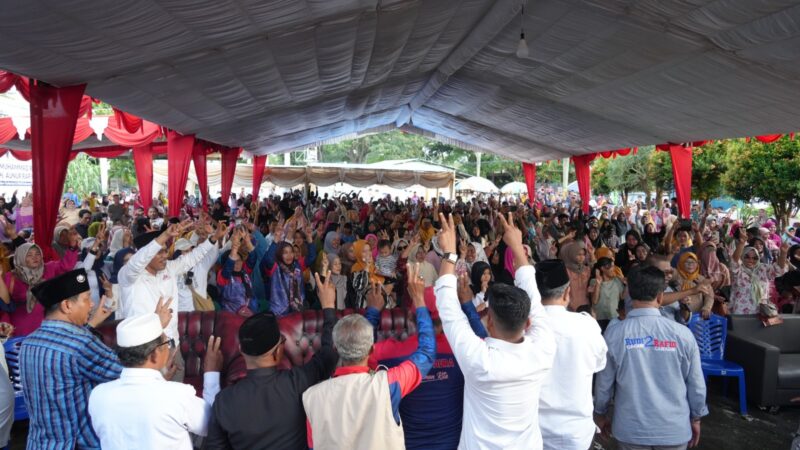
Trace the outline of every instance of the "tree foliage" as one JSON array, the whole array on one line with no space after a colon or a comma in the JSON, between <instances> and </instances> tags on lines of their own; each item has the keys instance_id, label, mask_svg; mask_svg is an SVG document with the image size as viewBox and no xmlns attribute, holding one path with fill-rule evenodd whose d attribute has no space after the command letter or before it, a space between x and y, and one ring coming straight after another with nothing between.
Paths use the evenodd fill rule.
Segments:
<instances>
[{"instance_id":1,"label":"tree foliage","mask_svg":"<svg viewBox=\"0 0 800 450\"><path fill-rule=\"evenodd\" d=\"M134 163L132 159L128 158L117 158L109 160L109 174L108 172L109 182L115 181L119 185L133 186L136 185L137 181Z\"/></svg>"},{"instance_id":2,"label":"tree foliage","mask_svg":"<svg viewBox=\"0 0 800 450\"><path fill-rule=\"evenodd\" d=\"M747 142L742 140L728 141L727 162L727 171L722 179L725 189L736 198L745 201L759 199L770 203L782 227L788 222L789 218L797 214L800 202L800 144L787 136L773 143L765 144L757 141Z\"/></svg>"},{"instance_id":3,"label":"tree foliage","mask_svg":"<svg viewBox=\"0 0 800 450\"><path fill-rule=\"evenodd\" d=\"M704 146L694 148L693 153L692 188L692 198L703 200L708 205L711 199L721 196L723 192L722 176L727 172L727 159L728 147L732 141L715 141Z\"/></svg>"},{"instance_id":4,"label":"tree foliage","mask_svg":"<svg viewBox=\"0 0 800 450\"><path fill-rule=\"evenodd\" d=\"M65 193L70 187L81 198L87 195L93 191L100 192L100 168L96 159L90 157L83 153L79 153L75 159L69 163L64 186Z\"/></svg>"}]
</instances>

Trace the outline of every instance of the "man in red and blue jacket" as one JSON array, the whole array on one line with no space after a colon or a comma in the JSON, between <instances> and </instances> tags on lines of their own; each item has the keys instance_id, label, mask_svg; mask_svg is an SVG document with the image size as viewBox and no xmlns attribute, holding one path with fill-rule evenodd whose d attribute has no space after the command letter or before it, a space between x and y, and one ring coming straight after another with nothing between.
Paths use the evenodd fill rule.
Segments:
<instances>
[{"instance_id":1,"label":"man in red and blue jacket","mask_svg":"<svg viewBox=\"0 0 800 450\"><path fill-rule=\"evenodd\" d=\"M407 449L454 449L458 447L462 423L464 378L442 329L435 303L433 287L425 288L425 302L434 325L436 342L436 353L432 368L423 379L419 387L401 400L399 410L405 433L405 444ZM396 367L409 359L418 348L418 335L414 335L403 341L392 338L375 344L369 363L371 367L383 366ZM473 329L478 336L485 337L486 333L479 316L472 302L462 303L462 309L468 318ZM376 329L380 320L380 309L370 305L365 312L365 317Z\"/></svg>"}]
</instances>

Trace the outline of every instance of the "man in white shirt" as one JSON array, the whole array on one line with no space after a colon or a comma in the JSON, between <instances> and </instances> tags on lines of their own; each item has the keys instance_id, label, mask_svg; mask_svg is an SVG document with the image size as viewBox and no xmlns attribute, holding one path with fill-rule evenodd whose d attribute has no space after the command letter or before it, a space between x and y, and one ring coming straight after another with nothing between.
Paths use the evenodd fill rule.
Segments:
<instances>
[{"instance_id":1,"label":"man in white shirt","mask_svg":"<svg viewBox=\"0 0 800 450\"><path fill-rule=\"evenodd\" d=\"M596 430L593 418L592 384L593 374L603 369L606 364L607 347L598 324L589 314L569 312L566 308L569 302L569 276L563 260L553 259L543 261L536 265L536 283L557 342L557 350L552 370L542 388L539 406L539 423L545 449L560 450L585 450L590 447Z\"/></svg>"},{"instance_id":2,"label":"man in white shirt","mask_svg":"<svg viewBox=\"0 0 800 450\"><path fill-rule=\"evenodd\" d=\"M195 310L194 294L208 300L207 286L208 288L208 277L210 269L216 262L220 254L219 245L212 245L211 250L192 268L178 284L178 312L190 312ZM192 251L197 245L205 242L208 237L208 233L202 227L198 227L189 239L182 238L177 241L174 246L174 250L180 251L180 255L186 254Z\"/></svg>"},{"instance_id":3,"label":"man in white shirt","mask_svg":"<svg viewBox=\"0 0 800 450\"><path fill-rule=\"evenodd\" d=\"M215 234L192 251L173 261L168 261L166 245L169 240L177 238L194 225L189 220L180 224L173 224L165 231L159 234L155 232L138 236L135 240L138 250L118 273L118 280L121 291L121 307L125 318L152 312L161 301L169 304L178 298L178 282L183 280L183 276L203 259L206 254L210 251L225 234L227 230L223 224L218 224ZM178 328L178 315L174 314L170 322L165 329L166 336L175 341L177 347L180 343ZM177 352L175 362L181 368L174 378L176 382L183 380L183 362L180 352ZM207 230L211 231L211 224L203 224Z\"/></svg>"},{"instance_id":4,"label":"man in white shirt","mask_svg":"<svg viewBox=\"0 0 800 450\"><path fill-rule=\"evenodd\" d=\"M538 420L538 407L541 387L552 366L556 350L556 343L536 287L535 270L529 263L522 244L522 236L510 213L508 222L501 216L497 216L505 231L503 239L513 254L516 271L514 287L500 283L494 284L486 293L488 316L487 329L490 336L484 341L475 334L461 309L457 294L457 281L454 273L456 258L456 230L452 216L446 219L440 214L442 229L439 235L439 245L445 253L435 288L437 303L444 331L465 378L463 422L459 449L542 449L542 440Z\"/></svg>"},{"instance_id":5,"label":"man in white shirt","mask_svg":"<svg viewBox=\"0 0 800 450\"><path fill-rule=\"evenodd\" d=\"M193 386L166 380L161 371L168 363L175 342L164 334L159 316L152 312L124 319L117 327L117 353L123 368L119 379L96 386L90 395L88 408L94 430L100 440L102 448L109 449L127 448L189 450L193 449L191 433L201 436L206 436L214 398L219 391L219 374L223 360L220 348L220 338L210 337L204 361L204 380L203 399L197 397Z\"/></svg>"}]
</instances>

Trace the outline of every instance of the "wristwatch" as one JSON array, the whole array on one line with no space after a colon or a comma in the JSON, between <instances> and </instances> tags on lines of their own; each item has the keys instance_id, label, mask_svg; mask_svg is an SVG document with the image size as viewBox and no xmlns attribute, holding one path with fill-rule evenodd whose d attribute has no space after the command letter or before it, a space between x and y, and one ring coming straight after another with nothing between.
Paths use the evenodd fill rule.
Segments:
<instances>
[{"instance_id":1,"label":"wristwatch","mask_svg":"<svg viewBox=\"0 0 800 450\"><path fill-rule=\"evenodd\" d=\"M446 261L452 263L452 264L456 264L458 260L458 258L457 254L453 253L444 253L442 262Z\"/></svg>"}]
</instances>

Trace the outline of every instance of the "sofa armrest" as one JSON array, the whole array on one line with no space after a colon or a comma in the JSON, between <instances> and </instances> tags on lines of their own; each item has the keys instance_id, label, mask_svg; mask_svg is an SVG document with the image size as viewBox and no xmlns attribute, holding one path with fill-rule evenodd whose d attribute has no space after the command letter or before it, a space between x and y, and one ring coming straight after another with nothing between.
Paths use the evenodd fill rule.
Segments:
<instances>
[{"instance_id":1,"label":"sofa armrest","mask_svg":"<svg viewBox=\"0 0 800 450\"><path fill-rule=\"evenodd\" d=\"M751 337L737 335L735 332L730 332L727 337L726 346L726 359L741 365L745 369L747 389L750 399L762 406L769 406L773 401L777 387L777 378L780 349L776 346Z\"/></svg>"}]
</instances>

